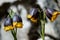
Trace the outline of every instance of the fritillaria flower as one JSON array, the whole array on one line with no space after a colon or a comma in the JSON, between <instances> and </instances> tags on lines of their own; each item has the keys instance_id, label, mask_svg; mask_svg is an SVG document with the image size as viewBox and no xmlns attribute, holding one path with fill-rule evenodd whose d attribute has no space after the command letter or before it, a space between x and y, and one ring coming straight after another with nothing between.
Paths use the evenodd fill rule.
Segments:
<instances>
[{"instance_id":1,"label":"fritillaria flower","mask_svg":"<svg viewBox=\"0 0 60 40\"><path fill-rule=\"evenodd\" d=\"M20 16L15 14L13 17L13 27L20 28L22 28L23 24L22 25L22 20Z\"/></svg>"},{"instance_id":2,"label":"fritillaria flower","mask_svg":"<svg viewBox=\"0 0 60 40\"><path fill-rule=\"evenodd\" d=\"M5 19L4 24L4 30L7 31L11 30L11 33L14 39L15 40L17 40L16 34L17 36L17 28L22 28L23 24L22 25L22 20L20 16L16 14L13 14L13 13L12 9L11 11L7 18Z\"/></svg>"},{"instance_id":3,"label":"fritillaria flower","mask_svg":"<svg viewBox=\"0 0 60 40\"><path fill-rule=\"evenodd\" d=\"M38 14L38 12L37 8L31 8L28 15L27 14L27 18L31 20L31 21L35 23L36 21L37 23Z\"/></svg>"},{"instance_id":4,"label":"fritillaria flower","mask_svg":"<svg viewBox=\"0 0 60 40\"><path fill-rule=\"evenodd\" d=\"M55 20L60 13L60 12L54 9L47 8L46 13L46 15L50 20L52 22Z\"/></svg>"},{"instance_id":5,"label":"fritillaria flower","mask_svg":"<svg viewBox=\"0 0 60 40\"><path fill-rule=\"evenodd\" d=\"M13 30L14 29L12 25L12 19L9 17L8 16L5 20L4 25L4 30L6 31Z\"/></svg>"}]
</instances>

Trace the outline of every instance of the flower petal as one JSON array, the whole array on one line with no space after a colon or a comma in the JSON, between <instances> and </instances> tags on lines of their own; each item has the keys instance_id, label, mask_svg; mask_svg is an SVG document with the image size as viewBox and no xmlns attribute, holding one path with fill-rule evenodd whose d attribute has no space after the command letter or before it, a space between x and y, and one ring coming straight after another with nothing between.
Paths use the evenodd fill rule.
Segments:
<instances>
[{"instance_id":1,"label":"flower petal","mask_svg":"<svg viewBox=\"0 0 60 40\"><path fill-rule=\"evenodd\" d=\"M14 28L13 29L12 25L8 26L5 26L4 29L6 31L13 30Z\"/></svg>"}]
</instances>

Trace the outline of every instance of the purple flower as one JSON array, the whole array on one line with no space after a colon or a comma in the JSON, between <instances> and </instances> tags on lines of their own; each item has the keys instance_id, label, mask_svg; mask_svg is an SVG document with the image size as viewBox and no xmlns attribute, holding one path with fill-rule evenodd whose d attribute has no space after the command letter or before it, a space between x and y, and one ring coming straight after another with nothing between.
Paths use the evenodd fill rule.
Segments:
<instances>
[{"instance_id":1,"label":"purple flower","mask_svg":"<svg viewBox=\"0 0 60 40\"><path fill-rule=\"evenodd\" d=\"M22 28L23 24L22 25L22 20L20 16L15 14L13 17L13 27L20 28Z\"/></svg>"},{"instance_id":2,"label":"purple flower","mask_svg":"<svg viewBox=\"0 0 60 40\"><path fill-rule=\"evenodd\" d=\"M9 17L7 17L4 22L4 30L6 31L13 30L12 21L13 20Z\"/></svg>"},{"instance_id":3,"label":"purple flower","mask_svg":"<svg viewBox=\"0 0 60 40\"><path fill-rule=\"evenodd\" d=\"M59 14L57 10L49 8L47 8L46 13L46 15L50 20L52 22L56 19Z\"/></svg>"},{"instance_id":4,"label":"purple flower","mask_svg":"<svg viewBox=\"0 0 60 40\"><path fill-rule=\"evenodd\" d=\"M37 19L39 14L38 13L38 9L36 8L31 8L28 15L27 16L28 20L29 19L33 22L37 22Z\"/></svg>"},{"instance_id":5,"label":"purple flower","mask_svg":"<svg viewBox=\"0 0 60 40\"><path fill-rule=\"evenodd\" d=\"M13 17L13 22L22 22L22 20L20 16L15 14Z\"/></svg>"}]
</instances>

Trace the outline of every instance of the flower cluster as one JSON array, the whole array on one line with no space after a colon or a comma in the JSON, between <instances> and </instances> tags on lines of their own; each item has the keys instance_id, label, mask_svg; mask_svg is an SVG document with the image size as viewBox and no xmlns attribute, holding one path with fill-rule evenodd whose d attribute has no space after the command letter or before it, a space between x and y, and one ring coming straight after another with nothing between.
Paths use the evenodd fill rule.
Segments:
<instances>
[{"instance_id":1,"label":"flower cluster","mask_svg":"<svg viewBox=\"0 0 60 40\"><path fill-rule=\"evenodd\" d=\"M60 12L54 9L48 8L46 10L46 15L50 20L52 22L55 20L60 13ZM31 8L28 15L27 14L27 18L31 20L32 22L36 23L37 22L38 14L39 16L38 12L38 9L36 8Z\"/></svg>"},{"instance_id":2,"label":"flower cluster","mask_svg":"<svg viewBox=\"0 0 60 40\"><path fill-rule=\"evenodd\" d=\"M15 28L22 28L23 24L22 25L22 20L20 16L15 14L12 19L11 17L10 19L9 15L5 20L4 25L4 30L6 31L13 30Z\"/></svg>"},{"instance_id":3,"label":"flower cluster","mask_svg":"<svg viewBox=\"0 0 60 40\"><path fill-rule=\"evenodd\" d=\"M15 28L22 28L22 26L23 26L21 17L19 15L15 14L12 18L9 16L5 19L4 26L4 30L6 31L13 30ZM29 21L33 21L31 22L36 23L38 21L39 13L38 9L36 8L31 8L29 12L29 14L27 14L27 18L31 20ZM55 20L60 13L60 12L54 9L48 8L46 10L46 15L50 20L52 22ZM41 15L40 14L40 16L41 16Z\"/></svg>"}]
</instances>

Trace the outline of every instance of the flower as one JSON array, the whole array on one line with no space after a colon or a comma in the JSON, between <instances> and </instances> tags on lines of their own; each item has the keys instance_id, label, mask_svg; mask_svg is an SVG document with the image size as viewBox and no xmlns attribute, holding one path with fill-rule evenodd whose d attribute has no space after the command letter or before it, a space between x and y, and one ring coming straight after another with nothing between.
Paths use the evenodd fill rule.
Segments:
<instances>
[{"instance_id":1,"label":"flower","mask_svg":"<svg viewBox=\"0 0 60 40\"><path fill-rule=\"evenodd\" d=\"M4 25L4 30L6 31L13 30L14 29L12 25L12 19L9 17L8 16L5 20Z\"/></svg>"},{"instance_id":2,"label":"flower","mask_svg":"<svg viewBox=\"0 0 60 40\"><path fill-rule=\"evenodd\" d=\"M20 28L22 28L23 24L22 25L22 20L20 16L15 14L13 17L13 27Z\"/></svg>"},{"instance_id":3,"label":"flower","mask_svg":"<svg viewBox=\"0 0 60 40\"><path fill-rule=\"evenodd\" d=\"M35 23L36 21L37 23L38 14L39 16L37 8L31 8L29 12L29 14L27 14L27 18L31 20L31 21Z\"/></svg>"},{"instance_id":4,"label":"flower","mask_svg":"<svg viewBox=\"0 0 60 40\"><path fill-rule=\"evenodd\" d=\"M60 13L60 12L54 9L48 8L47 7L46 14L46 15L50 20L52 22L55 20Z\"/></svg>"}]
</instances>

